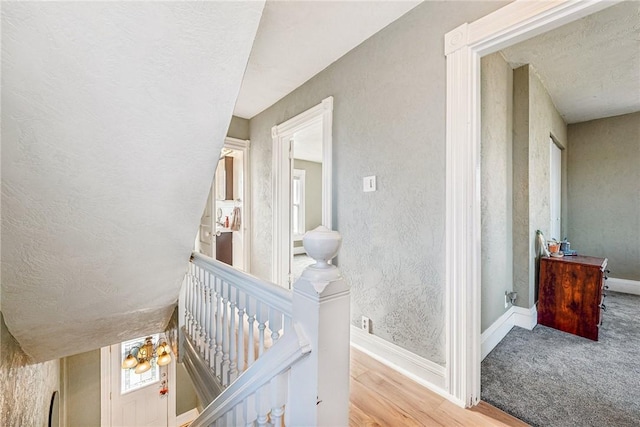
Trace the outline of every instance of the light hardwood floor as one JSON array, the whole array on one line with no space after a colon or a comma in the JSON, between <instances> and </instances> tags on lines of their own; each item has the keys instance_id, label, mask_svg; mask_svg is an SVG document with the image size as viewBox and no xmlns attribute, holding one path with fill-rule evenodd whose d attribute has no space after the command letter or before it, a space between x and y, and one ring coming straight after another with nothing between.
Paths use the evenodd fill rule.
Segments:
<instances>
[{"instance_id":1,"label":"light hardwood floor","mask_svg":"<svg viewBox=\"0 0 640 427\"><path fill-rule=\"evenodd\" d=\"M503 426L523 427L527 424L484 402L472 409L462 409L446 399L393 370L351 346L350 417L350 427L399 426L479 426Z\"/></svg>"}]
</instances>

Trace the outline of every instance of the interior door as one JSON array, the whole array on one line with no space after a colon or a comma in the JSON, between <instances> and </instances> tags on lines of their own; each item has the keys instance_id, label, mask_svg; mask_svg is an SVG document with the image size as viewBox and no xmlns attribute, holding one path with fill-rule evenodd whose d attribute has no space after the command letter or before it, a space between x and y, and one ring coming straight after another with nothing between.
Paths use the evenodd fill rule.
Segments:
<instances>
[{"instance_id":1,"label":"interior door","mask_svg":"<svg viewBox=\"0 0 640 427\"><path fill-rule=\"evenodd\" d=\"M145 373L138 375L132 370L123 370L121 364L128 351L123 349L123 344L126 350L126 343L111 345L110 357L111 371L110 385L111 395L111 427L168 426L169 399L175 399L175 393L162 393L163 389L168 391L169 368L174 362L162 367L155 367ZM143 337L136 341L144 341ZM159 342L154 337L154 343Z\"/></svg>"}]
</instances>

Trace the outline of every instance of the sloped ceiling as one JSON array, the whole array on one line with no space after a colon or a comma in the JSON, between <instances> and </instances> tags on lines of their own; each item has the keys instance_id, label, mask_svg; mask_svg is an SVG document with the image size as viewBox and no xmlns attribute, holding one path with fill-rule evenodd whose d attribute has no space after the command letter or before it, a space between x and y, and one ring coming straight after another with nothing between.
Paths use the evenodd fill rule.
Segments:
<instances>
[{"instance_id":1,"label":"sloped ceiling","mask_svg":"<svg viewBox=\"0 0 640 427\"><path fill-rule=\"evenodd\" d=\"M1 306L8 327L27 353L39 362L88 350L163 329L175 304L217 160L226 133L263 8L263 2L2 2L2 222L1 235L2 275Z\"/></svg>"}]
</instances>

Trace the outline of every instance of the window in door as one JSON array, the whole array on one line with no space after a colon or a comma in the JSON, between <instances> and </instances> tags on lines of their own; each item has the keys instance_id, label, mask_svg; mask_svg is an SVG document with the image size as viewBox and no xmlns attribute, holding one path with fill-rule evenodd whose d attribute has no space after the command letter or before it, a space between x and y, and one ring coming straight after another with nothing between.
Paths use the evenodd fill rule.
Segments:
<instances>
[{"instance_id":1,"label":"window in door","mask_svg":"<svg viewBox=\"0 0 640 427\"><path fill-rule=\"evenodd\" d=\"M133 369L121 369L121 394L128 393L158 382L160 377L159 367L156 362L156 358L152 358L150 362L151 364L151 369L141 374L136 374ZM121 343L121 356L120 360L124 360L127 356L134 348L138 348L144 344L146 337L147 336ZM159 335L157 334L151 336L154 343L159 342Z\"/></svg>"}]
</instances>

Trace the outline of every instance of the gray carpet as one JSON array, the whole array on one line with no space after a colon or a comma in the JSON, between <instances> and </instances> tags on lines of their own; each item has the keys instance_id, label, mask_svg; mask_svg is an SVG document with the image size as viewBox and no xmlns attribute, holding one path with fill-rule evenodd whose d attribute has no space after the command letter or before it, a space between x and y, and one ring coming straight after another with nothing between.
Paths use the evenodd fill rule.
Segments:
<instances>
[{"instance_id":1,"label":"gray carpet","mask_svg":"<svg viewBox=\"0 0 640 427\"><path fill-rule=\"evenodd\" d=\"M497 347L486 357L481 366L482 399L495 406L534 426L554 427L559 426L585 427L590 426L640 426L640 296L609 292L605 300L607 308L597 342L539 325L532 332L515 326Z\"/></svg>"}]
</instances>

